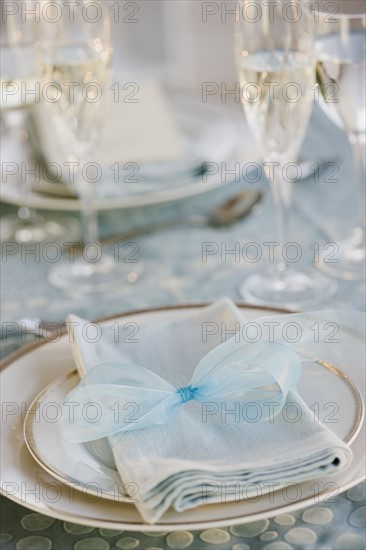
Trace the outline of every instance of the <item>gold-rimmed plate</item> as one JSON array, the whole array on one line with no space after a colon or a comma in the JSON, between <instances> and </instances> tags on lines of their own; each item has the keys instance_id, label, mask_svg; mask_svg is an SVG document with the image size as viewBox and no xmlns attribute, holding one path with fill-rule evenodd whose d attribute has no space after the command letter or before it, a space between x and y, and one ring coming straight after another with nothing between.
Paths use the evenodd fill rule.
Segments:
<instances>
[{"instance_id":1,"label":"gold-rimmed plate","mask_svg":"<svg viewBox=\"0 0 366 550\"><path fill-rule=\"evenodd\" d=\"M65 375L75 367L67 337L63 337L59 341L33 346L23 354L17 354L7 361L1 375L1 384L7 415L3 423L1 452L2 468L1 474L2 492L15 501L38 512L68 521L105 528L144 531L171 531L181 529L202 529L250 522L298 509L330 497L335 499L337 493L357 484L364 477L365 435L363 431L357 434L362 422L362 408L356 413L357 404L352 391L364 390L364 370L352 362L352 357L340 358L339 369L340 376L323 365L309 363L313 376L327 376L327 382L314 384L326 395L320 403L313 391L314 385L307 395L304 387L299 386L299 391L305 400L323 415L320 419L324 422L327 414L335 420L342 418L331 408L322 411L322 404L338 403L340 408L344 407L349 417L346 424L340 422L328 423L328 427L337 429L342 438L352 437L350 442L354 457L350 467L336 475L329 475L314 482L304 483L296 485L296 495L291 491L277 491L270 495L264 495L254 501L245 501L203 506L197 509L181 513L169 510L157 525L145 525L135 507L127 502L115 502L65 484L53 477L30 456L23 435L23 425L26 411L44 386ZM194 306L155 310L118 316L113 320L126 320L140 324L154 322L158 319L178 319L192 312ZM250 320L279 311L245 307L246 317ZM365 395L360 395L361 403Z\"/></svg>"},{"instance_id":2,"label":"gold-rimmed plate","mask_svg":"<svg viewBox=\"0 0 366 550\"><path fill-rule=\"evenodd\" d=\"M57 379L42 391L31 405L26 415L24 425L24 437L29 450L35 460L49 473L58 480L79 490L99 498L103 498L119 502L134 502L133 498L128 498L122 481L114 465L114 460L108 445L105 441L98 441L88 444L69 444L63 440L59 424L63 404L68 394L81 381L76 369ZM350 378L329 362L307 362L298 389L314 414L345 442L351 444L361 428L364 414L362 398L357 388ZM132 485L129 490L134 492ZM329 392L323 389L328 388Z\"/></svg>"}]
</instances>

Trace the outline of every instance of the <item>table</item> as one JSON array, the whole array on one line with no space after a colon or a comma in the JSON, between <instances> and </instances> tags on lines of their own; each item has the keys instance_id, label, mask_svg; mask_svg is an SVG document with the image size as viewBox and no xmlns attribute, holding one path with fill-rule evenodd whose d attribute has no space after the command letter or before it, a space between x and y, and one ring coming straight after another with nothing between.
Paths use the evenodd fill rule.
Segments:
<instances>
[{"instance_id":1,"label":"table","mask_svg":"<svg viewBox=\"0 0 366 550\"><path fill-rule=\"evenodd\" d=\"M231 227L220 229L179 226L137 239L139 264L144 269L136 284L126 285L116 291L98 296L67 295L48 284L47 275L50 265L46 260L27 255L26 268L20 254L2 259L2 323L26 317L60 321L71 312L91 319L128 310L183 303L210 302L225 295L239 301L238 287L246 274L258 268L258 264L247 262L242 259L243 244L273 241L273 216L267 183L262 179L255 185L266 190L265 200L250 217ZM321 550L336 549L340 550L365 549L365 515L366 485L361 484L343 494L337 495L335 503L320 503L306 509L245 525L224 529L212 529L202 532L184 532L153 534L133 533L92 528L63 522L34 513L2 497L1 502L3 518L0 539L1 548L24 550L68 549L81 550L135 549L153 550L181 548L195 549L242 550L256 549L277 550L296 549ZM292 233L289 240L299 243L302 253L301 261L305 266L314 260L313 243L338 241L354 224L357 198L352 182L353 172L350 148L344 135L316 108L313 115L302 153L303 157L318 160L321 164L330 160L339 164L339 173L333 176L334 182L323 176L318 183L312 180L295 183ZM142 208L131 211L119 211L101 215L101 229L104 234L183 214L207 214L222 200L251 185L243 181L230 184L212 192L176 203ZM320 309L348 308L363 309L365 302L365 286L363 282L340 281L335 295L316 307ZM14 338L1 345L2 358L17 349L21 343ZM203 243L214 243L219 251L203 260ZM233 250L239 246L240 260L233 254L220 255L221 250ZM3 206L2 213L12 212L12 207Z\"/></svg>"}]
</instances>

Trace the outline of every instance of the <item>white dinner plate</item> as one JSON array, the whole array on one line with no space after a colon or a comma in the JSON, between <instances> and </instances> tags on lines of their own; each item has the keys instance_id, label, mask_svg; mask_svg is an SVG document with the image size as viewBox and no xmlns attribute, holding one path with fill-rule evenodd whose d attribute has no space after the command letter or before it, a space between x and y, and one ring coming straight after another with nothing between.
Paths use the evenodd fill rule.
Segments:
<instances>
[{"instance_id":1,"label":"white dinner plate","mask_svg":"<svg viewBox=\"0 0 366 550\"><path fill-rule=\"evenodd\" d=\"M173 201L201 194L230 182L238 178L235 173L235 166L239 167L239 174L245 174L245 164L260 161L260 152L255 144L240 105L229 107L221 104L217 106L203 103L192 98L178 97L171 101L177 124L183 137L184 147L184 157L173 162L143 164L136 169L130 168L119 177L125 180L116 184L113 180L114 175L108 167L103 168L104 179L103 184L97 183L94 200L95 208L99 210L113 210L123 208L130 208ZM40 179L33 187L27 198L29 206L38 209L65 211L80 211L80 200L71 194L73 188L60 182L53 182ZM0 197L3 202L19 206L24 204L24 186L15 180L8 177L3 179L0 191ZM203 162L211 162L209 173L203 177L199 172ZM129 179L136 183L128 183ZM224 162L224 169L220 166ZM6 149L3 158L7 155Z\"/></svg>"},{"instance_id":2,"label":"white dinner plate","mask_svg":"<svg viewBox=\"0 0 366 550\"><path fill-rule=\"evenodd\" d=\"M123 483L115 467L113 457L105 440L84 444L67 444L62 435L59 420L63 404L69 392L81 381L76 369L58 378L39 394L29 408L24 423L24 437L29 450L36 461L55 478L66 484L93 495L115 501L127 502L127 498ZM338 437L349 444L354 440L361 428L364 414L362 397L350 378L328 363L309 362L304 364L302 377L297 390L314 413L323 414L326 423L333 424L332 429ZM330 400L335 391L337 395L337 402ZM330 392L324 391L324 388L330 388ZM342 404L338 410L338 403Z\"/></svg>"},{"instance_id":3,"label":"white dinner plate","mask_svg":"<svg viewBox=\"0 0 366 550\"><path fill-rule=\"evenodd\" d=\"M315 481L302 483L264 495L260 495L255 499L204 506L181 513L169 510L156 525L145 524L134 506L127 502L115 502L62 483L43 469L30 455L23 436L23 426L26 412L35 398L46 385L75 368L67 335L57 341L34 345L15 354L4 361L0 377L4 415L1 438L1 490L4 495L28 508L59 519L97 527L143 531L170 531L182 529L192 530L246 523L288 512L319 502L329 497L335 499L338 492L344 491L360 482L365 476L365 434L363 429L356 435L361 423L362 410L355 411L357 400L353 394L352 385L319 365L311 374L317 377L312 394L307 395L304 386L300 390L307 402L319 400L319 404L339 403L339 422L336 427L337 433L344 437L353 433L351 446L354 457L350 466L341 472L320 478ZM137 324L154 323L158 319L178 319L191 314L195 305L174 308L153 310L116 316L114 320L127 318ZM365 376L364 365L358 365L349 357L340 357L337 366L359 389L364 400ZM280 313L275 310L241 306L245 308L246 317L250 320L266 315ZM356 422L347 420L346 408L351 406L349 413ZM325 377L322 383L318 382L318 376ZM326 424L332 429L336 424ZM328 408L326 413L333 412Z\"/></svg>"}]
</instances>

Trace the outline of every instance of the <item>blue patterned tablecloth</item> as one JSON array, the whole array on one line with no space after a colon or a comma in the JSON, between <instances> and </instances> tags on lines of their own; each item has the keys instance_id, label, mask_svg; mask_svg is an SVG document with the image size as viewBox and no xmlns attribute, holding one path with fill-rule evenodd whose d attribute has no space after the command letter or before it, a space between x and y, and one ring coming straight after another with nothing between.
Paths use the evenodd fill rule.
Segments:
<instances>
[{"instance_id":1,"label":"blue patterned tablecloth","mask_svg":"<svg viewBox=\"0 0 366 550\"><path fill-rule=\"evenodd\" d=\"M126 284L116 291L98 296L67 295L50 285L47 279L50 263L28 255L25 263L20 254L1 259L2 322L10 322L27 317L60 321L70 312L91 318L136 309L182 303L209 302L225 295L239 301L238 287L245 275L260 266L228 254L224 259L220 253L207 257L206 263L202 259L203 243L216 243L219 249L231 250L246 243L273 241L273 214L266 182L262 180L255 185L266 190L265 200L249 218L229 228L219 229L180 226L137 239L139 265L144 268L136 284ZM189 549L247 550L251 549L282 550L290 549L323 550L348 550L365 549L365 485L362 484L336 497L337 502L325 502L291 514L282 514L272 519L224 529L211 529L201 532L186 532L148 534L96 529L55 520L30 511L5 498L1 498L2 518L0 548L24 550L68 549L83 550L134 549L138 550ZM315 110L303 149L303 156L323 163L329 160L337 163L339 171L332 183L323 177L317 182L310 180L296 183L294 190L294 210L291 239L299 244L303 253L301 263L311 265L315 255L310 248L316 242L335 242L349 231L354 223L357 200L349 145L341 132L327 121L320 111ZM242 180L201 196L170 204L139 208L132 211L116 211L101 215L101 227L104 234L124 228L137 226L176 215L208 213L224 199L251 184ZM335 295L316 307L323 308L365 308L365 287L363 282L340 281ZM21 342L9 338L0 348L3 357L18 348ZM12 211L11 207L3 206L3 214Z\"/></svg>"}]
</instances>

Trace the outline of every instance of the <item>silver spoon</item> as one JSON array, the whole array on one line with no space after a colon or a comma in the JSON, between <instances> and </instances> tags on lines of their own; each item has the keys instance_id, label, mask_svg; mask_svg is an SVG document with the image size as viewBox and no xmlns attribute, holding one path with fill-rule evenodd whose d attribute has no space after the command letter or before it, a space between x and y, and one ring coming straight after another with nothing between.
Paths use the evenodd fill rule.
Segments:
<instances>
[{"instance_id":1,"label":"silver spoon","mask_svg":"<svg viewBox=\"0 0 366 550\"><path fill-rule=\"evenodd\" d=\"M101 244L108 244L113 242L126 240L149 234L164 229L178 225L189 225L199 227L222 227L229 226L246 217L257 203L261 200L263 194L260 190L252 189L242 191L220 205L209 215L198 215L184 216L157 222L151 224L143 227L119 233L105 238L101 240Z\"/></svg>"},{"instance_id":2,"label":"silver spoon","mask_svg":"<svg viewBox=\"0 0 366 550\"><path fill-rule=\"evenodd\" d=\"M115 235L102 240L102 244L107 244L111 242L126 240L147 234L176 225L186 224L199 227L223 227L231 225L248 215L256 204L261 200L263 193L258 190L251 189L242 191L220 205L209 215L205 216L194 215L157 222L144 227ZM65 322L55 322L44 320L37 318L24 318L15 322L14 330L10 332L2 330L0 333L0 338L4 340L26 334L32 334L38 337L51 339L59 334L60 329L65 327Z\"/></svg>"}]
</instances>

